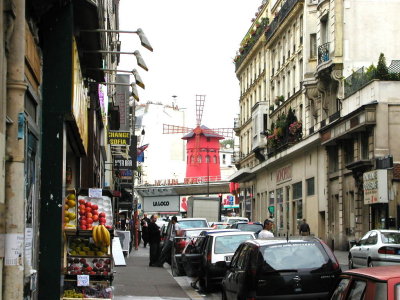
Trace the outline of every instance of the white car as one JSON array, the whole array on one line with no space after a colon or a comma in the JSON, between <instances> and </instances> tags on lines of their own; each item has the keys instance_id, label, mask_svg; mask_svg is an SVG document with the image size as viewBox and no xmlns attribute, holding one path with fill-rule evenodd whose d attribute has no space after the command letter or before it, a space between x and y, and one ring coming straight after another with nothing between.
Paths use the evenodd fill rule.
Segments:
<instances>
[{"instance_id":1,"label":"white car","mask_svg":"<svg viewBox=\"0 0 400 300\"><path fill-rule=\"evenodd\" d=\"M237 222L241 221L245 222L249 222L249 219L245 217L226 217L224 221L226 223L227 223L231 225Z\"/></svg>"},{"instance_id":2,"label":"white car","mask_svg":"<svg viewBox=\"0 0 400 300\"><path fill-rule=\"evenodd\" d=\"M400 267L400 231L396 230L372 230L368 232L350 249L348 258L349 262L349 268L370 267L378 266L399 265Z\"/></svg>"}]
</instances>

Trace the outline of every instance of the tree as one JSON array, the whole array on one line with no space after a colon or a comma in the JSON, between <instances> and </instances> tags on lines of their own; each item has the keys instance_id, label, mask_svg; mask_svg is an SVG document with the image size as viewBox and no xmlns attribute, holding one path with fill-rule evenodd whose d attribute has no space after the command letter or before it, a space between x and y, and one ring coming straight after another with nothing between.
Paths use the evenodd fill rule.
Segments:
<instances>
[{"instance_id":1,"label":"tree","mask_svg":"<svg viewBox=\"0 0 400 300\"><path fill-rule=\"evenodd\" d=\"M376 74L377 78L383 80L387 79L389 73L388 70L388 66L387 68L385 57L383 53L381 53L379 57L378 64L376 70Z\"/></svg>"}]
</instances>

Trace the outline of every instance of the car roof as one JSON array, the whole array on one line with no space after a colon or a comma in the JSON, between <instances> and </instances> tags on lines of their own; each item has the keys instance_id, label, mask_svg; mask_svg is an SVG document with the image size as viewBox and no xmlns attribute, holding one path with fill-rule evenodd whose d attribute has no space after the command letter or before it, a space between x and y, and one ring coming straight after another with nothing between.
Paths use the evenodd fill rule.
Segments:
<instances>
[{"instance_id":1,"label":"car roof","mask_svg":"<svg viewBox=\"0 0 400 300\"><path fill-rule=\"evenodd\" d=\"M348 270L342 273L344 275L358 276L375 279L378 280L388 280L392 278L400 278L399 266L398 266L392 265L394 266L381 266L370 268L362 268L358 269Z\"/></svg>"},{"instance_id":2,"label":"car roof","mask_svg":"<svg viewBox=\"0 0 400 300\"><path fill-rule=\"evenodd\" d=\"M252 224L259 225L263 225L259 222L255 222L247 221L249 222L245 221L239 221L233 224L247 224L254 225Z\"/></svg>"},{"instance_id":3,"label":"car roof","mask_svg":"<svg viewBox=\"0 0 400 300\"><path fill-rule=\"evenodd\" d=\"M380 229L374 229L369 231L375 231L387 233L400 233L400 230L396 230Z\"/></svg>"},{"instance_id":4,"label":"car roof","mask_svg":"<svg viewBox=\"0 0 400 300\"><path fill-rule=\"evenodd\" d=\"M218 231L220 232L214 232L208 233L208 235L215 236L219 236L236 235L240 235L249 234L254 236L254 232L250 231L234 231L222 232Z\"/></svg>"},{"instance_id":5,"label":"car roof","mask_svg":"<svg viewBox=\"0 0 400 300\"><path fill-rule=\"evenodd\" d=\"M214 229L210 228L210 229L205 230L202 232L201 233L205 235L214 234L214 233L231 232L241 232L240 230L236 229Z\"/></svg>"},{"instance_id":6,"label":"car roof","mask_svg":"<svg viewBox=\"0 0 400 300\"><path fill-rule=\"evenodd\" d=\"M180 230L185 231L198 231L200 230L203 231L211 229L208 227L202 227L194 228L190 227L192 228L184 228Z\"/></svg>"},{"instance_id":7,"label":"car roof","mask_svg":"<svg viewBox=\"0 0 400 300\"><path fill-rule=\"evenodd\" d=\"M258 246L263 246L276 244L289 243L299 243L307 241L311 242L320 241L317 238L308 236L293 236L288 239L285 237L274 237L262 239L256 239L251 241L251 243L253 243L257 245Z\"/></svg>"},{"instance_id":8,"label":"car roof","mask_svg":"<svg viewBox=\"0 0 400 300\"><path fill-rule=\"evenodd\" d=\"M177 221L179 222L177 223L187 221L198 220L207 221L207 219L205 218L183 218Z\"/></svg>"}]
</instances>

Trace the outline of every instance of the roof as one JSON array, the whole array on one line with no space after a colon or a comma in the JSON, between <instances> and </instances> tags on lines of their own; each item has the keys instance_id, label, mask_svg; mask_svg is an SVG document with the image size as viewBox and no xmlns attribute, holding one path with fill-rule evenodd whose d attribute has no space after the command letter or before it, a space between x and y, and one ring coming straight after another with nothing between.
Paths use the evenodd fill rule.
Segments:
<instances>
[{"instance_id":1,"label":"roof","mask_svg":"<svg viewBox=\"0 0 400 300\"><path fill-rule=\"evenodd\" d=\"M239 231L222 231L212 232L208 232L208 235L215 236L219 236L236 235L242 235L249 234L253 236L254 236L254 232L250 231L241 231L237 230Z\"/></svg>"},{"instance_id":2,"label":"roof","mask_svg":"<svg viewBox=\"0 0 400 300\"><path fill-rule=\"evenodd\" d=\"M206 137L216 138L220 139L224 139L224 136L221 135L213 131L213 129L211 129L203 125L201 125L200 128L202 129L201 134L202 134ZM182 137L182 139L189 139L195 136L195 134L194 130L190 132L189 133Z\"/></svg>"},{"instance_id":3,"label":"roof","mask_svg":"<svg viewBox=\"0 0 400 300\"><path fill-rule=\"evenodd\" d=\"M370 278L378 280L382 280L386 281L392 278L400 278L399 266L398 265L394 265L392 266L380 266L372 268L363 268L350 270L343 272L343 275L355 275L363 277Z\"/></svg>"},{"instance_id":4,"label":"roof","mask_svg":"<svg viewBox=\"0 0 400 300\"><path fill-rule=\"evenodd\" d=\"M251 242L256 244L259 246L263 246L276 244L289 243L300 243L310 241L319 241L318 239L313 237L307 236L301 236L291 237L287 240L286 237L276 237L272 238L260 239L252 240Z\"/></svg>"}]
</instances>

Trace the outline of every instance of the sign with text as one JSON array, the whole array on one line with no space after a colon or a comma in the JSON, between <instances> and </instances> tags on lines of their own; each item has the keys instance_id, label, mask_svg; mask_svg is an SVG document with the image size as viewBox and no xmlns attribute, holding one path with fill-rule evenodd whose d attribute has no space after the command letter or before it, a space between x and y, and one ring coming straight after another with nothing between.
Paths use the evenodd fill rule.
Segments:
<instances>
[{"instance_id":1,"label":"sign with text","mask_svg":"<svg viewBox=\"0 0 400 300\"><path fill-rule=\"evenodd\" d=\"M180 210L180 197L178 196L159 196L155 197L144 197L143 210L145 212L179 212Z\"/></svg>"},{"instance_id":2,"label":"sign with text","mask_svg":"<svg viewBox=\"0 0 400 300\"><path fill-rule=\"evenodd\" d=\"M113 145L121 145L126 146L130 145L130 132L128 131L110 131L112 130L108 131L108 144Z\"/></svg>"},{"instance_id":3,"label":"sign with text","mask_svg":"<svg viewBox=\"0 0 400 300\"><path fill-rule=\"evenodd\" d=\"M277 184L282 183L288 181L292 179L292 166L291 164L277 170L276 173L276 182Z\"/></svg>"},{"instance_id":4,"label":"sign with text","mask_svg":"<svg viewBox=\"0 0 400 300\"><path fill-rule=\"evenodd\" d=\"M388 178L386 169L379 169L368 172L363 173L364 204L384 203L388 203Z\"/></svg>"},{"instance_id":5,"label":"sign with text","mask_svg":"<svg viewBox=\"0 0 400 300\"><path fill-rule=\"evenodd\" d=\"M77 275L77 286L89 286L90 284L89 275Z\"/></svg>"}]
</instances>

